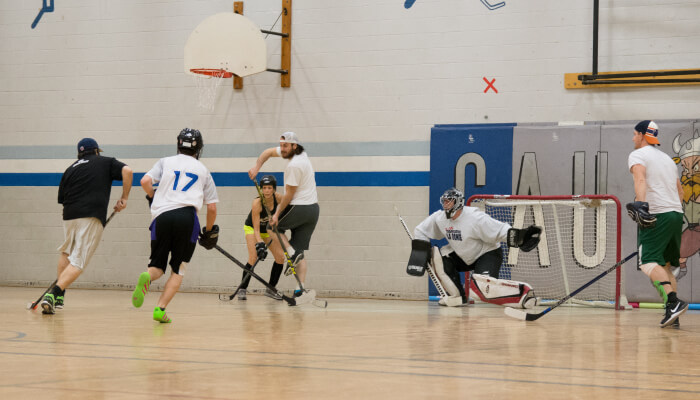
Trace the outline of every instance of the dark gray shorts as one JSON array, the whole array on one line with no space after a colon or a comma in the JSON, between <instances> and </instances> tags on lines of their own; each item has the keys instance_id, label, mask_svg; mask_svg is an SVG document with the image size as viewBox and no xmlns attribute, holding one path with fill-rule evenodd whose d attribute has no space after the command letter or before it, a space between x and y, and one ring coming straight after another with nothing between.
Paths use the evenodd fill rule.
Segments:
<instances>
[{"instance_id":1,"label":"dark gray shorts","mask_svg":"<svg viewBox=\"0 0 700 400\"><path fill-rule=\"evenodd\" d=\"M320 209L318 204L313 204L309 205L290 205L282 212L279 221L278 230L282 231L291 230L290 245L297 251L301 251L308 250L311 238L319 218Z\"/></svg>"}]
</instances>

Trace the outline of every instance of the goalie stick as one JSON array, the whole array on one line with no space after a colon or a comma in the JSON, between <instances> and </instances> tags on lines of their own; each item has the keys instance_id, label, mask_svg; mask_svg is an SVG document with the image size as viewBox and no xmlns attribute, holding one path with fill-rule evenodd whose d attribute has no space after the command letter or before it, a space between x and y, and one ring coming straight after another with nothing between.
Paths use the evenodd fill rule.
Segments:
<instances>
[{"instance_id":1,"label":"goalie stick","mask_svg":"<svg viewBox=\"0 0 700 400\"><path fill-rule=\"evenodd\" d=\"M452 306L461 305L462 303L461 297L456 298L448 295L439 279L437 278L434 263L431 257L429 261L428 267L426 268L429 276L431 280L436 288L441 298L445 300L448 305ZM394 208L395 212L399 219L410 240L413 240L413 237L407 225L398 210L397 206L394 203Z\"/></svg>"},{"instance_id":2,"label":"goalie stick","mask_svg":"<svg viewBox=\"0 0 700 400\"><path fill-rule=\"evenodd\" d=\"M57 284L58 278L42 293L42 294L36 301L28 303L26 309L28 310L32 310L36 309L36 308L45 295ZM116 212L116 210L114 210L107 219L105 223L105 227L107 225L114 216Z\"/></svg>"},{"instance_id":3,"label":"goalie stick","mask_svg":"<svg viewBox=\"0 0 700 400\"><path fill-rule=\"evenodd\" d=\"M618 262L585 284L543 311L539 313L529 313L509 307L504 308L504 313L508 316L525 321L533 321L538 319L570 299L574 296L588 287L609 273L613 271L625 263L638 254L639 252L635 251L622 260Z\"/></svg>"},{"instance_id":4,"label":"goalie stick","mask_svg":"<svg viewBox=\"0 0 700 400\"><path fill-rule=\"evenodd\" d=\"M316 299L316 294L314 290L306 290L296 273L295 266L285 247L280 234L276 226L271 228L275 234L283 251L288 267L294 276L298 284L300 289L303 293L302 296L295 298L299 299L307 296L311 297L311 303L317 307L326 308L327 306L327 301L319 299ZM252 180L260 197L262 206L271 221L272 214L263 200L264 198L262 191L256 179L254 177Z\"/></svg>"}]
</instances>

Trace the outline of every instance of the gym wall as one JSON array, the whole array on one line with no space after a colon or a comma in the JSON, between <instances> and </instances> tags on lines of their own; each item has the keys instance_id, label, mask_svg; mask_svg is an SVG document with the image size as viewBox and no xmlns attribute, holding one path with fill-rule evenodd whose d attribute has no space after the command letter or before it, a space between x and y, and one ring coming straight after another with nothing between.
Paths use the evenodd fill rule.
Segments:
<instances>
[{"instance_id":1,"label":"gym wall","mask_svg":"<svg viewBox=\"0 0 700 400\"><path fill-rule=\"evenodd\" d=\"M634 121L644 119L689 121L697 117L700 96L695 86L566 91L563 87L564 73L590 71L592 2L566 2L553 0L505 1L505 6L491 10L478 0L357 1L296 0L293 5L291 88L280 88L278 74L264 73L245 78L243 91L234 91L228 82L219 89L215 111L200 110L193 81L183 73L183 45L194 27L209 15L232 10L232 1L96 1L62 0L33 27L42 0L0 0L0 133L3 141L0 149L1 285L47 285L55 279L56 249L62 241L61 208L55 201L59 176L75 157L75 146L82 137L94 137L107 154L129 163L140 178L160 157L174 154L176 134L185 126L202 130L205 142L203 161L218 177L220 206L221 245L241 259L247 258L241 228L255 192L244 176L262 149L275 145L280 132L295 130L308 150L318 174L321 218L309 252L309 285L325 295L376 297L426 298L429 283L404 274L410 244L392 209L395 203L411 228L429 213L430 185L432 127L453 124L512 123L516 125L513 145L502 150L513 153L509 170L515 180L516 159L543 134L537 162L564 163L583 147L561 132L559 142L547 141L553 121L607 121ZM670 6L649 0L636 0L601 4L599 64L601 71L697 68L700 6L692 0L676 1ZM127 210L110 222L94 260L74 286L129 288L148 262L148 209L139 185L133 189ZM237 285L241 272L222 256L199 247L183 281L185 290L217 291ZM246 1L244 14L263 29L271 29L281 10L280 0ZM266 38L271 69L279 63L280 40L272 36ZM648 291L638 274L628 280L627 293L632 301L632 290ZM615 147L623 154L629 149L626 124ZM625 201L629 198L629 186L617 188L608 183L608 190ZM281 172L285 163L275 159L263 168L269 172ZM590 131L603 149L607 138ZM114 203L122 188L115 187L111 198ZM285 278L281 287L292 288L291 279ZM258 271L267 276L269 260ZM586 174L585 191L593 189ZM621 173L618 185L629 185ZM527 130L523 124L545 125ZM544 192L550 183L540 180Z\"/></svg>"}]
</instances>

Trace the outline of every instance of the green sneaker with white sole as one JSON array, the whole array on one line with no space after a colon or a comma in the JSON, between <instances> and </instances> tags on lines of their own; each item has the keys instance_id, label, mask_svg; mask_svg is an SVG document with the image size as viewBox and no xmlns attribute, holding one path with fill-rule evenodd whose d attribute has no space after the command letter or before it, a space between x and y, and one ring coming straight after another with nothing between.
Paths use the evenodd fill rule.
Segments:
<instances>
[{"instance_id":1,"label":"green sneaker with white sole","mask_svg":"<svg viewBox=\"0 0 700 400\"><path fill-rule=\"evenodd\" d=\"M137 308L141 307L144 301L145 296L148 291L150 284L150 276L147 271L140 274L138 282L136 287L133 292L132 297L132 302L133 306Z\"/></svg>"}]
</instances>

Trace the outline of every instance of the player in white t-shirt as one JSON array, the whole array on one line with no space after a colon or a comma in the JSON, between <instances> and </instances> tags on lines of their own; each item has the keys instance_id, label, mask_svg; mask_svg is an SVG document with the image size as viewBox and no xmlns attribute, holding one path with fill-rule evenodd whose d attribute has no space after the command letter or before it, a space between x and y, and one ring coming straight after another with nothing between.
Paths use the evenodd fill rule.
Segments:
<instances>
[{"instance_id":1,"label":"player in white t-shirt","mask_svg":"<svg viewBox=\"0 0 700 400\"><path fill-rule=\"evenodd\" d=\"M289 255L294 261L298 277L302 284L304 283L307 269L307 265L303 252L309 249L310 240L319 218L319 209L314 170L309 158L294 132L286 132L280 136L280 146L269 148L263 151L257 160L255 166L248 171L249 177L254 179L265 162L271 157L282 157L290 161L284 171L285 193L270 221L270 225L277 228L281 232L291 229L291 237L285 246ZM302 291L298 287L294 296L300 296Z\"/></svg>"},{"instance_id":2,"label":"player in white t-shirt","mask_svg":"<svg viewBox=\"0 0 700 400\"><path fill-rule=\"evenodd\" d=\"M151 254L147 272L142 272L132 296L132 304L136 307L140 307L152 281L158 279L165 273L169 256L172 272L154 309L153 319L162 323L172 322L164 310L178 291L182 281L187 263L191 261L200 233L200 225L197 213L204 203L207 207L206 225L202 230L200 243L209 250L217 244L219 228L215 224L218 198L216 188L210 172L199 160L203 144L201 133L197 130L184 128L177 137L178 149L177 155L160 159L141 179L141 184L147 194L152 215L151 232ZM157 191L152 186L159 183Z\"/></svg>"},{"instance_id":3,"label":"player in white t-shirt","mask_svg":"<svg viewBox=\"0 0 700 400\"><path fill-rule=\"evenodd\" d=\"M628 157L628 167L634 179L635 202L627 204L628 213L638 224L638 252L639 267L651 280L666 303L666 313L660 324L662 328L677 322L678 317L688 309L688 304L677 297L675 278L671 271L671 266L679 267L681 237L683 222L683 212L681 202L683 198L683 191L678 175L676 164L668 155L656 147L660 144L658 137L658 125L652 121L646 119L635 126L633 140L635 149Z\"/></svg>"}]
</instances>

